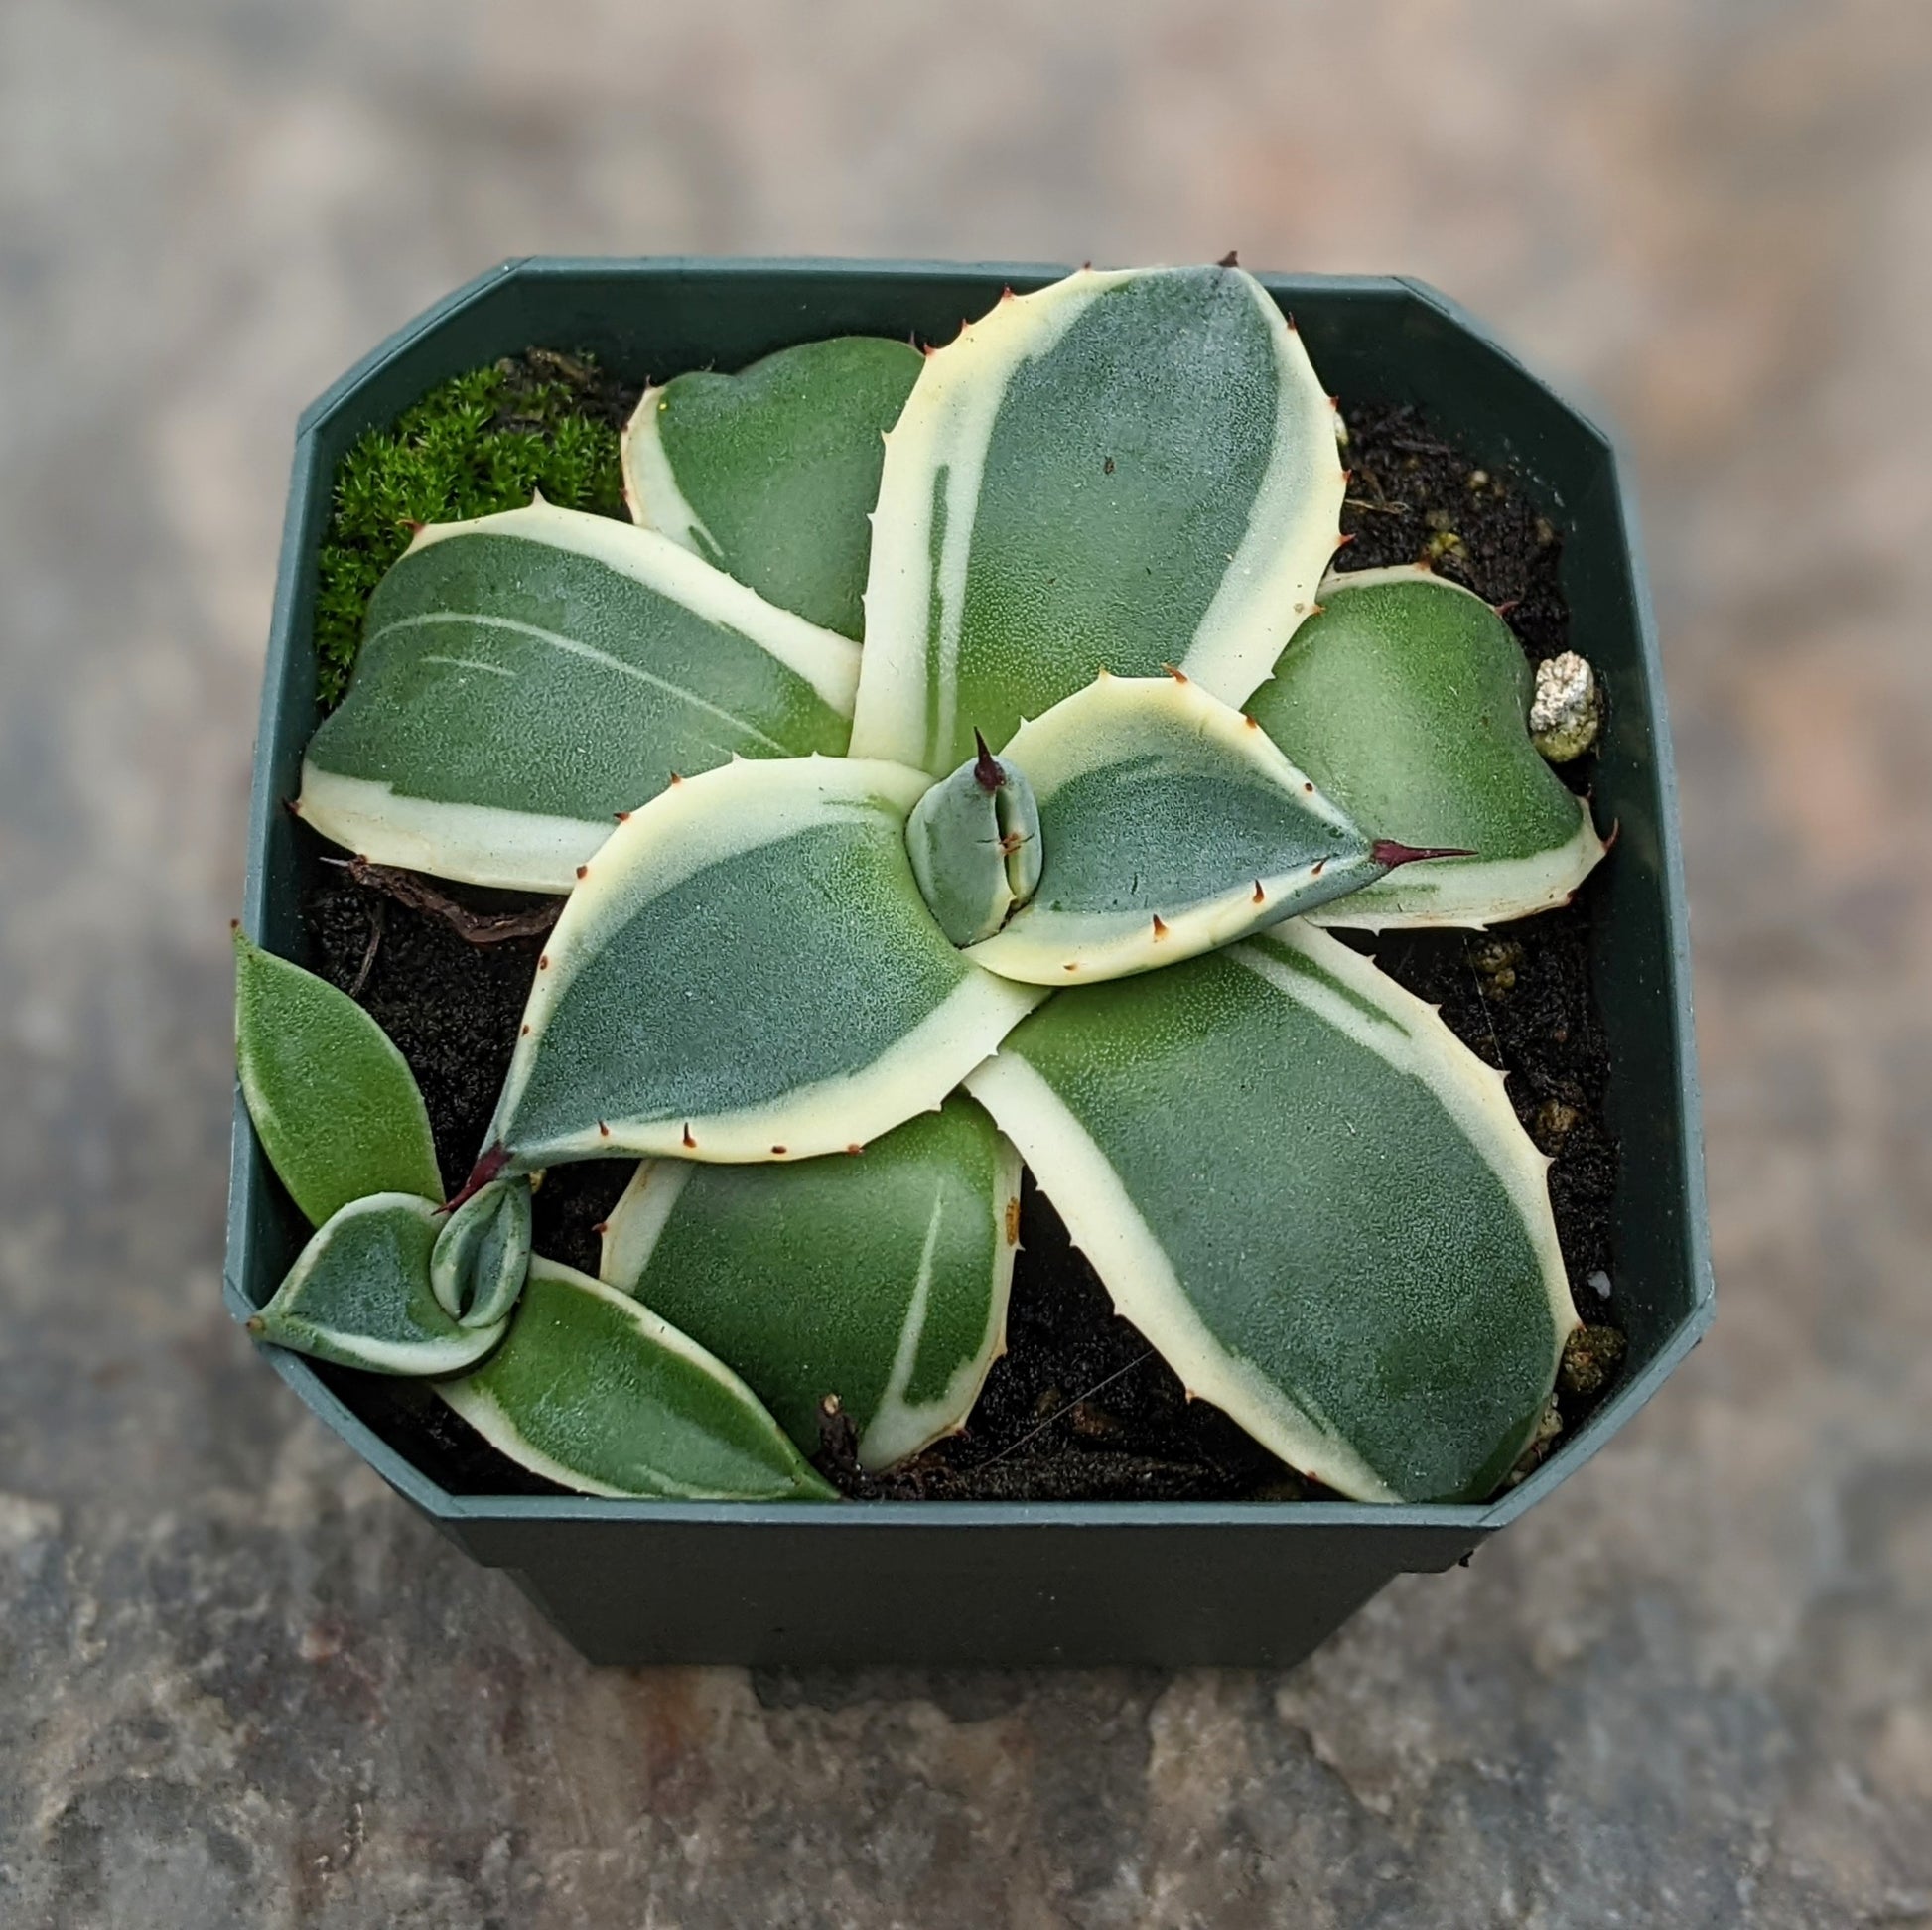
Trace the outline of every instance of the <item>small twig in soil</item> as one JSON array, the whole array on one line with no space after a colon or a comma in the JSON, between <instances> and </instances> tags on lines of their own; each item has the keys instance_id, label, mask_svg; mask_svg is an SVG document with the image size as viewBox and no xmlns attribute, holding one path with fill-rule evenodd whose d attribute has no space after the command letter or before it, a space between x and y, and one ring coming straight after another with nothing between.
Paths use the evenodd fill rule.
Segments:
<instances>
[{"instance_id":1,"label":"small twig in soil","mask_svg":"<svg viewBox=\"0 0 1932 1930\"><path fill-rule=\"evenodd\" d=\"M977 1463L967 1472L976 1474L1008 1457L1079 1406L1153 1357L1154 1349L1149 1348L1133 1360L1065 1403L1028 1432L985 1460Z\"/></svg>"},{"instance_id":2,"label":"small twig in soil","mask_svg":"<svg viewBox=\"0 0 1932 1930\"><path fill-rule=\"evenodd\" d=\"M836 1394L827 1394L818 1403L818 1423L820 1438L819 1464L841 1488L863 1488L870 1481L858 1460L858 1430Z\"/></svg>"},{"instance_id":3,"label":"small twig in soil","mask_svg":"<svg viewBox=\"0 0 1932 1930\"><path fill-rule=\"evenodd\" d=\"M371 924L369 936L356 975L347 990L351 999L359 998L369 978L384 928L384 905L378 898L371 908Z\"/></svg>"},{"instance_id":4,"label":"small twig in soil","mask_svg":"<svg viewBox=\"0 0 1932 1930\"><path fill-rule=\"evenodd\" d=\"M442 918L465 940L480 947L546 934L555 924L566 900L558 898L524 910L492 913L476 911L447 896L418 875L402 869L379 865L359 857L324 860L345 870L354 882L382 892L409 908Z\"/></svg>"}]
</instances>

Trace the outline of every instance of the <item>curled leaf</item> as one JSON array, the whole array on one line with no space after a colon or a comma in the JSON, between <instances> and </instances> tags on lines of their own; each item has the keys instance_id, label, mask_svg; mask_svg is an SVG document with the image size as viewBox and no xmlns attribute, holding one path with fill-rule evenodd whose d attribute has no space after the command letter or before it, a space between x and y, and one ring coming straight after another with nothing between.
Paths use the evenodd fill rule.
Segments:
<instances>
[{"instance_id":1,"label":"curled leaf","mask_svg":"<svg viewBox=\"0 0 1932 1930\"><path fill-rule=\"evenodd\" d=\"M345 1205L312 1238L273 1297L248 1323L249 1331L266 1341L328 1361L391 1375L424 1376L456 1372L475 1363L501 1338L503 1324L465 1328L452 1319L439 1303L430 1283L431 1256L441 1221L434 1201L388 1191Z\"/></svg>"},{"instance_id":2,"label":"curled leaf","mask_svg":"<svg viewBox=\"0 0 1932 1930\"><path fill-rule=\"evenodd\" d=\"M921 797L908 819L906 841L915 879L933 916L954 946L972 945L998 931L1015 907L1031 897L1038 883L1041 864L1038 814L1032 788L1022 772L984 749Z\"/></svg>"},{"instance_id":3,"label":"curled leaf","mask_svg":"<svg viewBox=\"0 0 1932 1930\"><path fill-rule=\"evenodd\" d=\"M532 1223L530 1182L521 1174L486 1183L450 1212L437 1238L431 1261L432 1289L444 1310L466 1328L497 1325L508 1312L522 1287L531 1257Z\"/></svg>"}]
</instances>

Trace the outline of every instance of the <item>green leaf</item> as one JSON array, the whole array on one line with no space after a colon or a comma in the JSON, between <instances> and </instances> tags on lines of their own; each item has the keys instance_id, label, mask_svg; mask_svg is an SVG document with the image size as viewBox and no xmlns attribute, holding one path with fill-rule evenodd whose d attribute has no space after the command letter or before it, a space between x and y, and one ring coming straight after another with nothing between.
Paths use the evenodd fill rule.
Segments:
<instances>
[{"instance_id":1,"label":"green leaf","mask_svg":"<svg viewBox=\"0 0 1932 1930\"><path fill-rule=\"evenodd\" d=\"M947 942L922 901L904 846L905 817L928 785L922 774L875 760L811 758L735 764L674 786L620 827L573 894L546 947L489 1137L516 1170L629 1152L732 1162L815 1156L862 1144L940 1100L1040 996L977 968Z\"/></svg>"},{"instance_id":2,"label":"green leaf","mask_svg":"<svg viewBox=\"0 0 1932 1930\"><path fill-rule=\"evenodd\" d=\"M495 1326L506 1316L522 1287L530 1263L532 1235L531 1187L527 1177L517 1175L483 1185L451 1212L436 1242L431 1262L431 1285L440 1307L464 1327Z\"/></svg>"},{"instance_id":3,"label":"green leaf","mask_svg":"<svg viewBox=\"0 0 1932 1930\"><path fill-rule=\"evenodd\" d=\"M347 995L304 969L259 948L237 929L235 933L237 1061L241 1089L264 1152L296 1203L314 1225L321 1225L348 1203L375 1192L439 1195L442 1188L426 1107L403 1056L371 1018Z\"/></svg>"},{"instance_id":4,"label":"green leaf","mask_svg":"<svg viewBox=\"0 0 1932 1930\"><path fill-rule=\"evenodd\" d=\"M1277 744L1343 807L1376 834L1415 845L1470 851L1474 856L1417 863L1314 914L1318 922L1376 930L1394 926L1484 925L1563 905L1604 853L1585 801L1566 787L1535 749L1528 731L1534 674L1506 623L1480 599L1423 567L1338 574L1323 584L1320 610L1297 631L1271 679L1255 693L1249 709Z\"/></svg>"},{"instance_id":5,"label":"green leaf","mask_svg":"<svg viewBox=\"0 0 1932 1930\"><path fill-rule=\"evenodd\" d=\"M346 700L321 725L307 749L299 813L322 834L375 861L488 886L566 893L619 817L661 789L674 772L688 774L743 757L773 758L845 750L857 671L856 646L777 609L655 533L539 502L527 508L423 530L374 594L362 650Z\"/></svg>"},{"instance_id":6,"label":"green leaf","mask_svg":"<svg viewBox=\"0 0 1932 1930\"><path fill-rule=\"evenodd\" d=\"M997 750L1020 724L1090 682L1099 670L1149 676L1172 662L1225 701L1239 705L1266 674L1304 614L1337 541L1342 485L1332 408L1296 334L1261 285L1236 268L1078 273L1040 292L1005 301L928 359L887 447L867 591L866 647L852 750L944 773L971 754L976 727Z\"/></svg>"},{"instance_id":7,"label":"green leaf","mask_svg":"<svg viewBox=\"0 0 1932 1930\"><path fill-rule=\"evenodd\" d=\"M1018 1232L1020 1159L978 1106L957 1095L938 1113L921 1115L872 1143L863 1154L764 1166L702 1166L676 1159L644 1162L606 1226L601 1273L739 1371L802 1449L816 1448L820 1400L835 1393L859 1433L859 1460L870 1469L889 1467L964 1424L1002 1341Z\"/></svg>"},{"instance_id":8,"label":"green leaf","mask_svg":"<svg viewBox=\"0 0 1932 1930\"><path fill-rule=\"evenodd\" d=\"M246 1324L258 1338L320 1359L390 1375L423 1376L455 1372L472 1365L502 1337L502 1324L465 1328L450 1318L432 1292L429 1267L441 1220L436 1202L398 1192L382 1192L342 1207L311 1239L271 1301Z\"/></svg>"},{"instance_id":9,"label":"green leaf","mask_svg":"<svg viewBox=\"0 0 1932 1930\"><path fill-rule=\"evenodd\" d=\"M807 1500L836 1498L740 1379L705 1350L629 1298L567 1267L537 1257L501 1346L478 1372L437 1387L445 1402L500 1452L530 1471L583 1493L601 1496L697 1499Z\"/></svg>"},{"instance_id":10,"label":"green leaf","mask_svg":"<svg viewBox=\"0 0 1932 1930\"><path fill-rule=\"evenodd\" d=\"M1498 1074L1474 1059L1428 1008L1335 939L1294 920L1226 951L1159 972L1061 995L1021 1026L967 1084L1013 1140L1125 1315L1186 1381L1291 1465L1359 1500L1463 1500L1492 1492L1518 1456L1549 1397L1565 1339L1576 1323L1546 1193L1546 1162L1521 1132Z\"/></svg>"},{"instance_id":11,"label":"green leaf","mask_svg":"<svg viewBox=\"0 0 1932 1930\"><path fill-rule=\"evenodd\" d=\"M625 491L634 518L734 576L776 606L852 639L861 635L873 506L879 494L884 435L897 419L923 363L920 353L903 342L845 336L784 349L734 375L698 371L646 390L622 438Z\"/></svg>"},{"instance_id":12,"label":"green leaf","mask_svg":"<svg viewBox=\"0 0 1932 1930\"><path fill-rule=\"evenodd\" d=\"M1041 869L1036 892L995 935L969 948L968 957L1003 976L1056 987L1108 979L1175 963L1360 887L1389 869L1389 859L1243 716L1181 676L1127 680L1105 676L1021 728L1002 756L1029 780L1037 805Z\"/></svg>"},{"instance_id":13,"label":"green leaf","mask_svg":"<svg viewBox=\"0 0 1932 1930\"><path fill-rule=\"evenodd\" d=\"M977 757L926 791L908 819L906 843L914 875L927 906L951 943L963 948L997 933L1015 907L1031 897L1038 885L1041 864L1038 815L1031 785L1022 773L982 749Z\"/></svg>"}]
</instances>

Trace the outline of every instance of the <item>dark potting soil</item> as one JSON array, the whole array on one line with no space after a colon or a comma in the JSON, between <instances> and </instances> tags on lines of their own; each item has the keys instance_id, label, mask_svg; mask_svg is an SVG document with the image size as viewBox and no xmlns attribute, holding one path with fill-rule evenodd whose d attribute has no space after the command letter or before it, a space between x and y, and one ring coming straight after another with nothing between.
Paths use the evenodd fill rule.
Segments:
<instances>
[{"instance_id":1,"label":"dark potting soil","mask_svg":"<svg viewBox=\"0 0 1932 1930\"><path fill-rule=\"evenodd\" d=\"M1187 1400L1180 1381L1123 1318L1028 1173L1005 1355L994 1366L965 1430L881 1478L858 1473L831 1435L819 1463L846 1493L862 1497L1007 1500L1308 1499L1325 1492L1284 1465L1211 1405ZM1601 1112L1610 1056L1587 977L1593 879L1571 907L1484 932L1340 933L1408 989L1440 1007L1446 1024L1482 1059L1509 1072L1509 1094L1530 1136L1551 1157L1551 1201L1578 1311L1594 1326L1615 1326L1608 1229L1618 1151ZM510 1053L542 937L475 946L449 920L349 875L318 839L304 910L322 974L355 995L402 1050L425 1093L444 1180L454 1191L480 1149ZM1532 661L1567 648L1568 614L1558 582L1561 534L1508 479L1474 465L1407 406L1349 406L1344 567L1368 568L1429 558L1437 568L1499 606ZM323 1366L317 1370L353 1411L453 1493L561 1493L502 1458L421 1384ZM535 1193L535 1246L550 1257L595 1274L597 1232L630 1175L626 1160L554 1169ZM1572 1431L1614 1383L1617 1342L1606 1334L1609 1374L1566 1376L1557 1399L1565 1433ZM438 884L434 892L473 911L535 907L542 900ZM1562 768L1573 787L1587 789L1594 758Z\"/></svg>"}]
</instances>

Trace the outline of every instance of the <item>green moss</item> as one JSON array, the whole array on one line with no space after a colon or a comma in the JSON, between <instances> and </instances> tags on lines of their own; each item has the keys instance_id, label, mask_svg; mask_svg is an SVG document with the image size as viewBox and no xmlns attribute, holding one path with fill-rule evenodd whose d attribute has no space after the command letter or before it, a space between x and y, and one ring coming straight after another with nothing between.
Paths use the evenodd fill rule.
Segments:
<instances>
[{"instance_id":1,"label":"green moss","mask_svg":"<svg viewBox=\"0 0 1932 1930\"><path fill-rule=\"evenodd\" d=\"M471 518L527 504L535 491L561 506L620 517L623 516L619 443L623 398L588 358L537 350L454 377L430 392L389 427L368 431L351 447L337 469L331 519L319 551L316 637L319 700L327 707L341 701L359 647L364 614L373 589L410 542L413 525Z\"/></svg>"}]
</instances>

